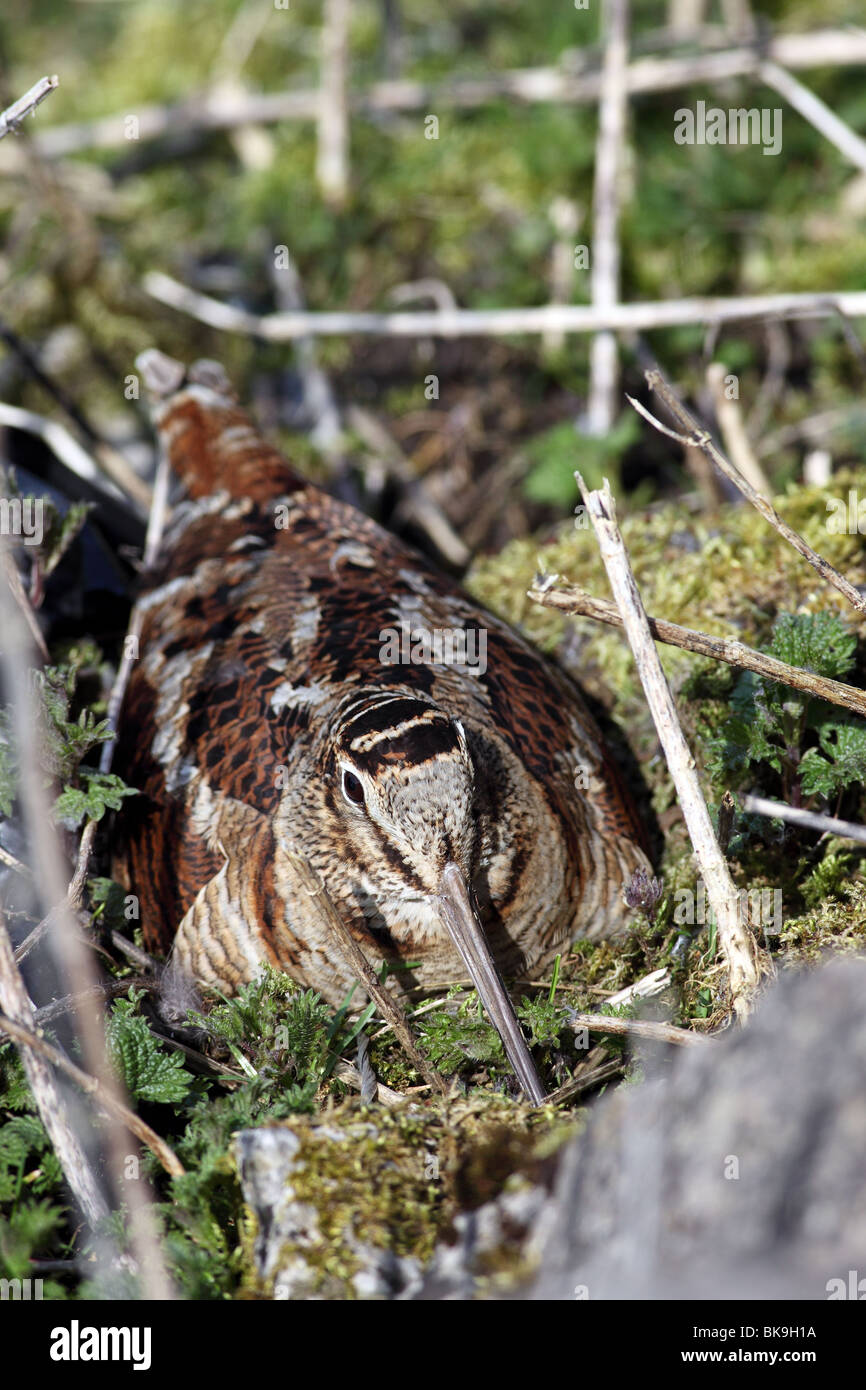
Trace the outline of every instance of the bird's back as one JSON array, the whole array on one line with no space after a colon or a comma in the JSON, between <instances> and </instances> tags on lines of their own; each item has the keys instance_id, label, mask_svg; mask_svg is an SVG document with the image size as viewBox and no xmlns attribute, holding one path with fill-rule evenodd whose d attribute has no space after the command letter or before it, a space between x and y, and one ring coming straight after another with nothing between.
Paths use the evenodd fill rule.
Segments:
<instances>
[{"instance_id":1,"label":"bird's back","mask_svg":"<svg viewBox=\"0 0 866 1390\"><path fill-rule=\"evenodd\" d=\"M181 923L190 967L232 989L266 958L336 1000L350 975L304 911L279 850L291 834L326 883L343 917L371 955L409 958L419 983L437 983L466 974L450 943L374 904L376 879L360 869L329 810L328 748L355 695L383 711L379 723L415 729L414 705L443 711L465 731L475 775L480 842L478 891L497 958L507 972L538 971L574 936L612 934L623 924L622 886L646 861L632 808L576 687L505 624L482 609L422 557L357 511L306 483L256 431L214 364L197 364L188 372L157 354L148 354L143 369L158 397L154 412L163 444L189 495L172 516L159 561L140 600L144 618L139 652L125 700L115 767L142 794L125 804L116 874L139 899L144 939L151 949L167 952Z\"/></svg>"}]
</instances>

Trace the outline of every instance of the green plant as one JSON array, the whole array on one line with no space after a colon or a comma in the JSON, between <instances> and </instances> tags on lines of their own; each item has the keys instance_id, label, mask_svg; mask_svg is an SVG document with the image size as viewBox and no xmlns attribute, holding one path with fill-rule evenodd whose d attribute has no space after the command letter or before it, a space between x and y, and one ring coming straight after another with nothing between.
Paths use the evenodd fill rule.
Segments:
<instances>
[{"instance_id":1,"label":"green plant","mask_svg":"<svg viewBox=\"0 0 866 1390\"><path fill-rule=\"evenodd\" d=\"M454 1006L422 1016L418 1024L420 1045L435 1066L448 1073L474 1070L479 1063L491 1064L504 1064L504 1053L499 1035L482 1014L476 993L456 988L449 991L446 1001Z\"/></svg>"},{"instance_id":2,"label":"green plant","mask_svg":"<svg viewBox=\"0 0 866 1390\"><path fill-rule=\"evenodd\" d=\"M113 737L107 720L97 720L93 709L82 709L76 717L71 711L77 672L72 664L30 671L31 686L38 717L39 754L41 770L47 786L61 786L54 807L56 819L69 829L76 829L86 817L100 821L107 809L118 810L124 798L138 794L118 777L83 765L83 760L96 746ZM18 765L12 710L0 710L0 815L11 815L17 789Z\"/></svg>"},{"instance_id":3,"label":"green plant","mask_svg":"<svg viewBox=\"0 0 866 1390\"><path fill-rule=\"evenodd\" d=\"M128 998L115 1001L107 1025L107 1042L110 1059L117 1068L132 1099L165 1104L182 1102L188 1095L193 1079L186 1069L181 1055L168 1049L165 1043L152 1032L146 1020L136 1011L145 992L131 988Z\"/></svg>"},{"instance_id":4,"label":"green plant","mask_svg":"<svg viewBox=\"0 0 866 1390\"><path fill-rule=\"evenodd\" d=\"M755 767L771 768L777 775L782 797L795 805L812 796L829 796L866 777L866 724L825 701L746 671L737 681L730 699L730 713L707 739L709 769L715 780L741 786ZM843 679L855 664L856 636L841 618L828 612L811 615L782 614L776 623L768 651L772 656L820 676Z\"/></svg>"},{"instance_id":5,"label":"green plant","mask_svg":"<svg viewBox=\"0 0 866 1390\"><path fill-rule=\"evenodd\" d=\"M561 422L533 438L524 449L532 465L524 481L524 492L530 500L568 508L574 503L576 491L574 473L578 468L590 489L601 486L604 476L610 477L615 490L619 490L619 461L622 455L639 437L640 429L636 414L631 409L622 413L612 429L603 436L588 435L582 432L570 421Z\"/></svg>"}]
</instances>

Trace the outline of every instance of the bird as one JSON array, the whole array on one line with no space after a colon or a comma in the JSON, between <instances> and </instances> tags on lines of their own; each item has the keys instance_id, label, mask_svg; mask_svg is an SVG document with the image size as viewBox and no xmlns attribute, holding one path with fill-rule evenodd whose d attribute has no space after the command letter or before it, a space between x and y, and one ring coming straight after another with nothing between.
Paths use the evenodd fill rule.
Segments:
<instances>
[{"instance_id":1,"label":"bird","mask_svg":"<svg viewBox=\"0 0 866 1390\"><path fill-rule=\"evenodd\" d=\"M114 768L137 791L120 814L112 874L137 900L144 943L179 977L232 994L271 965L337 1006L356 980L297 867L301 854L367 958L388 963L397 989L431 989L471 977L524 1092L538 1105L545 1094L503 980L532 979L579 935L593 939L620 934L628 924L624 888L649 863L641 825L622 778L576 684L504 621L484 609L434 564L360 511L307 481L255 427L220 364L204 358L187 366L151 348L136 359L161 448L182 490L137 600L141 634L121 713Z\"/></svg>"}]
</instances>

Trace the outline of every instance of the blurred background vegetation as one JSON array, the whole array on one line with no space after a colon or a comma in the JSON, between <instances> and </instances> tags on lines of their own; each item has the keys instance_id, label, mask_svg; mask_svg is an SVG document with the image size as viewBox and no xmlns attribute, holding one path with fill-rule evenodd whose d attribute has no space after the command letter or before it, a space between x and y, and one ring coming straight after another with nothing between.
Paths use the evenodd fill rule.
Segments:
<instances>
[{"instance_id":1,"label":"blurred background vegetation","mask_svg":"<svg viewBox=\"0 0 866 1390\"><path fill-rule=\"evenodd\" d=\"M575 243L590 243L596 107L503 100L460 111L432 101L440 138L425 139L424 111L355 113L351 123L351 185L344 207L331 209L317 190L315 121L283 121L244 132L185 130L182 117L165 138L54 159L21 156L35 130L186 101L222 82L265 93L318 86L321 3L292 0L289 9L237 0L34 0L9 0L0 27L4 105L44 72L59 72L60 86L0 160L0 316L31 348L101 433L126 449L147 433L122 388L137 351L153 344L184 359L207 354L223 359L268 428L296 425L295 348L218 333L154 302L140 287L145 272L160 269L224 301L262 313L274 309L273 248L288 247L310 309L393 308L392 293L407 282L437 279L462 307L533 306L550 300L557 203L567 200L576 219ZM785 104L750 78L631 99L622 226L622 300L858 289L866 283L866 178L804 120L786 108L782 154L768 159L759 146L679 146L673 142L674 110L702 99L722 105ZM571 510L574 434L586 404L589 338L575 334L552 346L537 338L434 340L321 338L317 360L329 372L337 400L375 407L419 474L432 472L431 488L473 550L493 548ZM803 418L838 410L825 444L840 465L860 460L866 420L857 407L864 371L837 318L726 326L709 343L703 326L653 332L646 341L683 387L707 407L704 368L713 355L736 374L758 449L769 438L768 472L776 487L799 475L810 441L795 429ZM354 0L350 36L350 83L356 88L390 76L435 83L530 66L578 65L598 54L600 7L536 6L521 0L446 0L432 9L416 0ZM627 413L610 441L581 439L581 465L593 482L603 467L642 503L684 485L676 451ZM752 9L759 30L792 33L862 22L857 0L765 0ZM861 69L839 67L799 74L854 130L866 129L866 94ZM674 7L662 0L641 0L632 7L632 54L654 49ZM0 396L45 412L45 394L13 354L0 361ZM626 342L623 387L640 396L642 373ZM573 302L589 302L589 271L577 268L570 288ZM317 468L316 452L296 438L290 447ZM424 378L439 377L440 399L425 400ZM359 465L350 448L328 470ZM710 2L705 19L717 25L723 8Z\"/></svg>"}]
</instances>

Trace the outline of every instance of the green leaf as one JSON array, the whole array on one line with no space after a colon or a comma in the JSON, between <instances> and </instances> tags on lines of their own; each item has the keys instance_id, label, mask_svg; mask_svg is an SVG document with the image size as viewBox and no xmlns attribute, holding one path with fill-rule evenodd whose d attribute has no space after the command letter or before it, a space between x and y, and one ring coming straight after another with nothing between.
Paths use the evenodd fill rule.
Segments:
<instances>
[{"instance_id":1,"label":"green leaf","mask_svg":"<svg viewBox=\"0 0 866 1390\"><path fill-rule=\"evenodd\" d=\"M854 782L866 782L866 723L852 719L835 719L820 726L819 733L821 749L809 749L800 761L800 772L802 789L806 795L821 795L829 797Z\"/></svg>"},{"instance_id":2,"label":"green leaf","mask_svg":"<svg viewBox=\"0 0 866 1390\"><path fill-rule=\"evenodd\" d=\"M107 1025L107 1040L110 1057L119 1070L131 1098L158 1103L177 1103L183 1101L189 1093L194 1078L186 1071L182 1056L176 1052L169 1052L165 1044L152 1033L146 1020L135 1012L143 993L131 989L129 999L116 1001Z\"/></svg>"},{"instance_id":3,"label":"green leaf","mask_svg":"<svg viewBox=\"0 0 866 1390\"><path fill-rule=\"evenodd\" d=\"M124 797L138 795L137 790L129 787L116 774L106 774L86 768L80 768L79 775L84 781L84 787L65 786L55 803L54 809L57 820L68 829L77 829L84 819L100 820L107 810L120 810Z\"/></svg>"},{"instance_id":4,"label":"green leaf","mask_svg":"<svg viewBox=\"0 0 866 1390\"><path fill-rule=\"evenodd\" d=\"M849 673L854 664L857 641L856 635L842 618L828 611L809 615L781 614L776 622L769 651L771 655L789 664L824 677L841 680Z\"/></svg>"},{"instance_id":5,"label":"green leaf","mask_svg":"<svg viewBox=\"0 0 866 1390\"><path fill-rule=\"evenodd\" d=\"M575 470L579 470L590 488L601 487L605 475L617 486L620 457L639 436L639 426L636 414L630 410L623 413L610 432L602 437L581 433L571 421L562 422L532 439L525 450L533 464L524 481L524 491L529 500L567 508L575 504L576 497Z\"/></svg>"},{"instance_id":6,"label":"green leaf","mask_svg":"<svg viewBox=\"0 0 866 1390\"><path fill-rule=\"evenodd\" d=\"M49 1139L39 1118L32 1114L22 1114L9 1119L0 1129L0 1201L9 1202L15 1199L21 1184L21 1177L25 1167L38 1171L38 1176L27 1184L27 1192L39 1195L50 1189L59 1181L61 1174L60 1166L51 1148Z\"/></svg>"}]
</instances>

